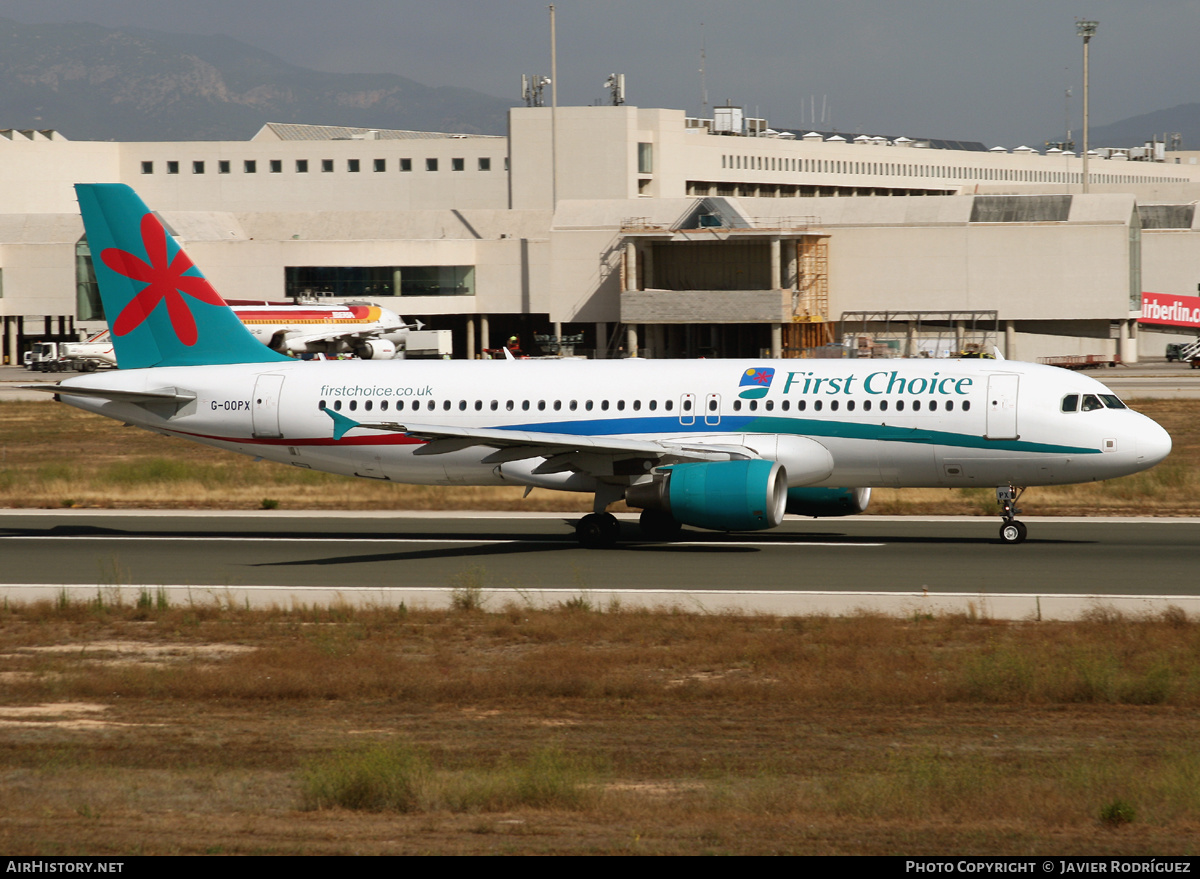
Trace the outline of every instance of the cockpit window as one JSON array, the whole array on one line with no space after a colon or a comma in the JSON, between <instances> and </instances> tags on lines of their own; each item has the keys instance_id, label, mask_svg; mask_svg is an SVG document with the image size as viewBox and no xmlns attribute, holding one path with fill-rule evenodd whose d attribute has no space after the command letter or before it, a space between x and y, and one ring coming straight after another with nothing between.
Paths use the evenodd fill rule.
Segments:
<instances>
[{"instance_id":1,"label":"cockpit window","mask_svg":"<svg viewBox=\"0 0 1200 879\"><path fill-rule=\"evenodd\" d=\"M1078 411L1079 394L1072 394L1064 397L1061 404L1061 411L1065 413Z\"/></svg>"},{"instance_id":2,"label":"cockpit window","mask_svg":"<svg viewBox=\"0 0 1200 879\"><path fill-rule=\"evenodd\" d=\"M1128 407L1115 395L1108 394L1106 395L1100 395L1107 408L1114 409L1124 409Z\"/></svg>"},{"instance_id":3,"label":"cockpit window","mask_svg":"<svg viewBox=\"0 0 1200 879\"><path fill-rule=\"evenodd\" d=\"M1086 412L1103 408L1103 405L1099 398L1095 395L1088 394L1083 396L1082 405L1082 411Z\"/></svg>"}]
</instances>

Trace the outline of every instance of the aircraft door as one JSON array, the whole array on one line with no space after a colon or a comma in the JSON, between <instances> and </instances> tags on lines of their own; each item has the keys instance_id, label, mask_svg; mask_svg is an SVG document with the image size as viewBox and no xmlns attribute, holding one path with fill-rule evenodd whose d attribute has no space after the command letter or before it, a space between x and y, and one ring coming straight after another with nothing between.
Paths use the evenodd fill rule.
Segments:
<instances>
[{"instance_id":1,"label":"aircraft door","mask_svg":"<svg viewBox=\"0 0 1200 879\"><path fill-rule=\"evenodd\" d=\"M681 425L689 426L695 424L695 415L696 399L694 394L683 394L680 399L679 412L679 420Z\"/></svg>"},{"instance_id":2,"label":"aircraft door","mask_svg":"<svg viewBox=\"0 0 1200 879\"><path fill-rule=\"evenodd\" d=\"M1018 397L1019 375L1013 374L994 374L989 376L987 396L987 424L985 438L994 440L1018 439Z\"/></svg>"},{"instance_id":3,"label":"aircraft door","mask_svg":"<svg viewBox=\"0 0 1200 879\"><path fill-rule=\"evenodd\" d=\"M721 420L720 405L720 394L708 394L705 401L704 418L706 425L719 425Z\"/></svg>"},{"instance_id":4,"label":"aircraft door","mask_svg":"<svg viewBox=\"0 0 1200 879\"><path fill-rule=\"evenodd\" d=\"M251 409L253 437L258 438L277 438L283 436L280 426L280 401L284 376L277 374L265 374L258 377L255 386Z\"/></svg>"}]
</instances>

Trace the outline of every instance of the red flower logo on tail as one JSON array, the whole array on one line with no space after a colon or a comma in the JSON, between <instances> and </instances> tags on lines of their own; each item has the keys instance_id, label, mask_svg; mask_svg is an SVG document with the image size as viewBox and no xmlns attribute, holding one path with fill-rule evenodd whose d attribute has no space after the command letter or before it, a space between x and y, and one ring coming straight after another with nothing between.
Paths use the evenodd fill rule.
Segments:
<instances>
[{"instance_id":1,"label":"red flower logo on tail","mask_svg":"<svg viewBox=\"0 0 1200 879\"><path fill-rule=\"evenodd\" d=\"M196 322L181 293L212 305L225 305L223 299L203 277L183 274L195 265L181 249L168 264L166 232L161 223L150 212L143 216L140 226L143 244L150 260L150 265L134 254L115 248L105 249L101 255L103 263L117 273L148 285L130 301L113 322L112 329L117 336L127 335L144 322L159 302L165 299L172 328L181 342L188 346L194 345L198 337Z\"/></svg>"}]
</instances>

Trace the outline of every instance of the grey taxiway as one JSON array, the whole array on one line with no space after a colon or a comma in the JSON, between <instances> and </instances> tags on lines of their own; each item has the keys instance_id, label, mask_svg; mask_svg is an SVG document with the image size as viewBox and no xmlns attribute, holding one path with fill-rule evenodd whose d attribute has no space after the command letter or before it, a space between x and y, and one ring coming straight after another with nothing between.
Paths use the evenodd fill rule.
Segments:
<instances>
[{"instance_id":1,"label":"grey taxiway","mask_svg":"<svg viewBox=\"0 0 1200 879\"><path fill-rule=\"evenodd\" d=\"M997 541L998 518L865 517L837 520L789 520L775 530L750 535L685 530L680 540L667 543L640 540L633 516L623 520L623 543L609 550L582 550L574 539L571 514L219 513L8 511L0 514L0 592L17 599L53 598L63 591L86 596L106 589L132 600L134 594L164 587L175 601L229 601L285 605L337 601L437 606L447 604L456 589L479 588L497 603L551 603L582 595L595 605L673 604L708 610L734 609L792 613L843 612L859 608L906 612L951 611L1011 618L1076 617L1098 603L1136 612L1156 612L1172 604L1200 613L1200 592L1192 575L1200 536L1200 519L1029 519L1029 541L1014 547Z\"/></svg>"}]
</instances>

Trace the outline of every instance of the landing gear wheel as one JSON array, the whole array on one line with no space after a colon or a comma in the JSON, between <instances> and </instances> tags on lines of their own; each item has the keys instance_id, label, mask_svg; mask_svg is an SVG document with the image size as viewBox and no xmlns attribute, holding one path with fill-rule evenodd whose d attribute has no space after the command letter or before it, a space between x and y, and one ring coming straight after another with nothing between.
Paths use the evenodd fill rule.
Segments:
<instances>
[{"instance_id":1,"label":"landing gear wheel","mask_svg":"<svg viewBox=\"0 0 1200 879\"><path fill-rule=\"evenodd\" d=\"M1026 539L1027 533L1027 526L1023 523L1015 520L1003 523L999 532L1001 541L1006 544L1017 544L1021 543Z\"/></svg>"},{"instance_id":2,"label":"landing gear wheel","mask_svg":"<svg viewBox=\"0 0 1200 879\"><path fill-rule=\"evenodd\" d=\"M671 541L678 537L682 527L681 523L668 513L660 510L647 509L642 512L639 519L639 527L644 537L649 540L660 541Z\"/></svg>"},{"instance_id":3,"label":"landing gear wheel","mask_svg":"<svg viewBox=\"0 0 1200 879\"><path fill-rule=\"evenodd\" d=\"M1002 523L999 534L1001 542L1007 544L1018 544L1024 541L1027 535L1027 526L1014 518L1022 512L1017 506L1017 502L1025 489L1011 485L996 486L996 497L1001 510Z\"/></svg>"},{"instance_id":4,"label":"landing gear wheel","mask_svg":"<svg viewBox=\"0 0 1200 879\"><path fill-rule=\"evenodd\" d=\"M619 521L610 513L593 513L585 516L576 524L576 536L581 546L588 548L608 548L615 544L619 535Z\"/></svg>"}]
</instances>

